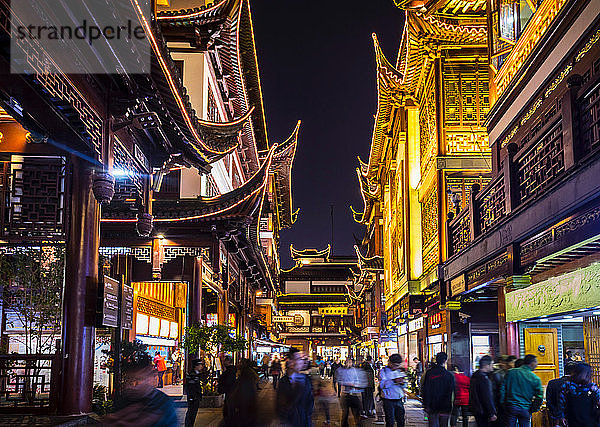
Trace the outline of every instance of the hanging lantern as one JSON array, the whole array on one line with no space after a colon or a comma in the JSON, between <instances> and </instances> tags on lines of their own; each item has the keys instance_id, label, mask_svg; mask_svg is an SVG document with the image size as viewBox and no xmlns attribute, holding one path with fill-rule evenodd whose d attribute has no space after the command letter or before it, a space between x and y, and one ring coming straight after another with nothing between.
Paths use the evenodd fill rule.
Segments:
<instances>
[{"instance_id":1,"label":"hanging lantern","mask_svg":"<svg viewBox=\"0 0 600 427\"><path fill-rule=\"evenodd\" d=\"M92 190L95 198L101 204L106 204L110 203L114 195L115 191L115 180L114 176L107 172L101 172L95 171L93 178Z\"/></svg>"},{"instance_id":2,"label":"hanging lantern","mask_svg":"<svg viewBox=\"0 0 600 427\"><path fill-rule=\"evenodd\" d=\"M138 213L137 218L136 229L139 236L144 237L148 237L151 233L153 229L153 216L148 213Z\"/></svg>"}]
</instances>

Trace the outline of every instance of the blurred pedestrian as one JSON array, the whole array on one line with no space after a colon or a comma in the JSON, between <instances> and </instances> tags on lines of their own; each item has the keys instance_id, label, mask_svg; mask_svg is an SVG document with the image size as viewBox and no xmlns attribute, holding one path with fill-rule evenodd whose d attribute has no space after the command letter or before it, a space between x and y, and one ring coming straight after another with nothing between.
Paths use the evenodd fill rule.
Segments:
<instances>
[{"instance_id":1,"label":"blurred pedestrian","mask_svg":"<svg viewBox=\"0 0 600 427\"><path fill-rule=\"evenodd\" d=\"M185 419L185 427L193 427L194 425L197 414L203 393L202 388L206 376L205 373L205 367L203 359L194 359L192 362L192 370L186 377L184 389L187 399L188 408Z\"/></svg>"},{"instance_id":2,"label":"blurred pedestrian","mask_svg":"<svg viewBox=\"0 0 600 427\"><path fill-rule=\"evenodd\" d=\"M497 412L497 420L496 424L503 427L506 423L505 421L504 405L501 399L501 387L509 370L515 367L515 362L517 358L513 355L501 355L497 361L497 369L494 369L492 373L488 375L488 377L492 383L495 407Z\"/></svg>"},{"instance_id":3,"label":"blurred pedestrian","mask_svg":"<svg viewBox=\"0 0 600 427\"><path fill-rule=\"evenodd\" d=\"M338 358L336 358L334 362L331 366L331 373L332 381L334 389L337 393L338 397L340 397L341 389L341 387L337 381L336 373L338 369L342 366Z\"/></svg>"},{"instance_id":4,"label":"blurred pedestrian","mask_svg":"<svg viewBox=\"0 0 600 427\"><path fill-rule=\"evenodd\" d=\"M156 371L152 366L152 358L148 353L139 351L131 355L127 359L122 361L123 386L121 396L116 399L113 407L115 412L102 418L102 425L118 425L123 426L134 425L140 427L165 427L177 425L177 417L172 399L156 389Z\"/></svg>"},{"instance_id":5,"label":"blurred pedestrian","mask_svg":"<svg viewBox=\"0 0 600 427\"><path fill-rule=\"evenodd\" d=\"M365 372L361 369L354 367L354 359L348 356L344 367L338 368L336 372L338 382L342 387L342 409L343 413L342 418L342 427L348 427L348 422L349 412L352 411L355 420L356 426L362 426L362 418L361 414L362 408L361 400L362 392L367 386L367 380Z\"/></svg>"},{"instance_id":6,"label":"blurred pedestrian","mask_svg":"<svg viewBox=\"0 0 600 427\"><path fill-rule=\"evenodd\" d=\"M174 385L178 385L180 380L180 370L181 368L180 363L182 359L182 357L181 353L178 348L175 348L175 350L172 354L171 356L172 366L172 384Z\"/></svg>"},{"instance_id":7,"label":"blurred pedestrian","mask_svg":"<svg viewBox=\"0 0 600 427\"><path fill-rule=\"evenodd\" d=\"M497 410L495 405L491 382L489 377L493 370L492 357L485 355L479 359L479 368L472 376L470 380L469 393L468 399L470 412L475 416L477 427L487 427L497 420Z\"/></svg>"},{"instance_id":8,"label":"blurred pedestrian","mask_svg":"<svg viewBox=\"0 0 600 427\"><path fill-rule=\"evenodd\" d=\"M438 352L435 358L435 363L425 373L422 386L422 394L423 404L428 417L428 425L431 427L448 427L449 421L453 406L453 398L455 387L455 382L454 377L445 367L447 360L447 354L444 352Z\"/></svg>"},{"instance_id":9,"label":"blurred pedestrian","mask_svg":"<svg viewBox=\"0 0 600 427\"><path fill-rule=\"evenodd\" d=\"M227 411L227 415L224 420L224 427L254 427L258 425L257 402L257 385L259 378L251 360L246 358L239 360L235 385L228 400Z\"/></svg>"},{"instance_id":10,"label":"blurred pedestrian","mask_svg":"<svg viewBox=\"0 0 600 427\"><path fill-rule=\"evenodd\" d=\"M570 362L564 366L565 375L559 378L553 379L549 381L546 387L546 406L548 410L552 427L562 426L561 419L562 421L562 416L560 404L560 399L563 385L567 382L571 380L571 376L576 363Z\"/></svg>"},{"instance_id":11,"label":"blurred pedestrian","mask_svg":"<svg viewBox=\"0 0 600 427\"><path fill-rule=\"evenodd\" d=\"M542 403L543 393L542 384L540 378L533 372L537 366L537 359L534 355L528 354L523 360L523 365L509 370L503 383L501 389L501 400L505 405L507 427L516 427L518 422L519 427L531 427L531 414L538 411Z\"/></svg>"},{"instance_id":12,"label":"blurred pedestrian","mask_svg":"<svg viewBox=\"0 0 600 427\"><path fill-rule=\"evenodd\" d=\"M596 384L591 381L592 374L592 370L589 364L583 363L577 363L573 368L571 378L563 384L561 392L560 405L561 413L563 420L563 425L568 425L568 427L585 427L592 426L596 427L600 425L599 411L600 405L600 390Z\"/></svg>"},{"instance_id":13,"label":"blurred pedestrian","mask_svg":"<svg viewBox=\"0 0 600 427\"><path fill-rule=\"evenodd\" d=\"M322 377L324 376L325 364L321 356L317 354L316 359L316 367L318 368L319 372Z\"/></svg>"},{"instance_id":14,"label":"blurred pedestrian","mask_svg":"<svg viewBox=\"0 0 600 427\"><path fill-rule=\"evenodd\" d=\"M375 417L375 404L374 400L375 382L375 371L372 364L372 357L369 355L367 355L366 360L362 363L361 367L365 373L367 381L367 385L362 394L362 399L363 411L366 416L371 417Z\"/></svg>"},{"instance_id":15,"label":"blurred pedestrian","mask_svg":"<svg viewBox=\"0 0 600 427\"><path fill-rule=\"evenodd\" d=\"M158 388L163 388L163 376L167 369L165 360L163 356L157 351L153 360L154 365L157 371L158 377Z\"/></svg>"},{"instance_id":16,"label":"blurred pedestrian","mask_svg":"<svg viewBox=\"0 0 600 427\"><path fill-rule=\"evenodd\" d=\"M525 361L523 360L525 359L519 358L515 360L514 365L515 368L519 368L524 365Z\"/></svg>"},{"instance_id":17,"label":"blurred pedestrian","mask_svg":"<svg viewBox=\"0 0 600 427\"><path fill-rule=\"evenodd\" d=\"M280 422L293 427L311 427L312 423L312 416L314 405L314 397L311 382L309 377L301 372L307 369L308 365L308 360L306 356L296 348L291 348L286 363L286 372L279 382L276 397L276 412Z\"/></svg>"},{"instance_id":18,"label":"blurred pedestrian","mask_svg":"<svg viewBox=\"0 0 600 427\"><path fill-rule=\"evenodd\" d=\"M455 396L453 409L450 423L451 427L456 427L460 415L463 427L468 427L468 423L469 413L468 409L469 401L469 389L470 381L469 377L464 374L459 364L453 364L452 370L455 380Z\"/></svg>"},{"instance_id":19,"label":"blurred pedestrian","mask_svg":"<svg viewBox=\"0 0 600 427\"><path fill-rule=\"evenodd\" d=\"M315 403L315 405L319 412L323 413L325 419L324 424L327 425L331 424L330 409L330 403L335 400L337 400L335 394L327 385L325 379L320 376L319 369L314 365L310 371L310 375Z\"/></svg>"},{"instance_id":20,"label":"blurred pedestrian","mask_svg":"<svg viewBox=\"0 0 600 427\"><path fill-rule=\"evenodd\" d=\"M269 365L270 359L269 355L265 354L262 359L261 364L261 372L264 379L266 379L268 378L269 370Z\"/></svg>"},{"instance_id":21,"label":"blurred pedestrian","mask_svg":"<svg viewBox=\"0 0 600 427\"><path fill-rule=\"evenodd\" d=\"M218 377L217 388L217 392L220 394L224 394L224 398L223 417L226 422L229 415L229 412L228 408L232 393L235 387L236 383L236 368L233 364L233 360L230 356L226 356L223 362L224 370L222 374Z\"/></svg>"},{"instance_id":22,"label":"blurred pedestrian","mask_svg":"<svg viewBox=\"0 0 600 427\"><path fill-rule=\"evenodd\" d=\"M405 426L405 410L403 400L405 396L405 375L401 368L403 360L399 354L392 354L388 360L388 366L382 368L379 373L381 394L385 416L386 427L393 427L396 422L399 427Z\"/></svg>"},{"instance_id":23,"label":"blurred pedestrian","mask_svg":"<svg viewBox=\"0 0 600 427\"><path fill-rule=\"evenodd\" d=\"M282 369L281 364L277 355L275 355L275 356L272 362L271 361L270 373L272 377L273 383L273 390L277 389L279 378L280 378Z\"/></svg>"}]
</instances>

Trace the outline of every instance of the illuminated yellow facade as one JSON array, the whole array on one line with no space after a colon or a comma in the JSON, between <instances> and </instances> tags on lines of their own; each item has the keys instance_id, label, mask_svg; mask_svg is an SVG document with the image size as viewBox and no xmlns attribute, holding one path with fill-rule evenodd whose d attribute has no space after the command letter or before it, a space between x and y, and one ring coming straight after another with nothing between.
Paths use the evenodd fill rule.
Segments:
<instances>
[{"instance_id":1,"label":"illuminated yellow facade","mask_svg":"<svg viewBox=\"0 0 600 427\"><path fill-rule=\"evenodd\" d=\"M363 213L355 213L355 219L366 225L369 234L375 226L381 228L385 271L384 278L385 310L389 309L408 293L426 293L438 280L438 266L446 259L445 224L449 214L464 210L469 204L469 189L473 183L486 184L491 166L489 143L484 124L490 106L486 2L470 1L457 8L452 0L431 2L421 1L397 1L397 6L406 10L406 21L395 67L386 59L374 35L377 65L378 105L369 160L358 168L359 181L365 204Z\"/></svg>"}]
</instances>

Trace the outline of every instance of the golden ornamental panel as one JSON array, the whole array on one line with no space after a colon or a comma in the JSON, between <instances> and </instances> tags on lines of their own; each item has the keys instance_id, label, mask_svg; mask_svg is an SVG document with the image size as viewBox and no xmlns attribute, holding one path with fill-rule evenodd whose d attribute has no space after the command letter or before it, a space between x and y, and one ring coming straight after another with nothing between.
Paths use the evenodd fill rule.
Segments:
<instances>
[{"instance_id":1,"label":"golden ornamental panel","mask_svg":"<svg viewBox=\"0 0 600 427\"><path fill-rule=\"evenodd\" d=\"M421 222L423 242L423 248L427 247L434 239L437 239L438 231L438 201L437 199L438 195L437 188L434 188L425 199L421 208Z\"/></svg>"},{"instance_id":2,"label":"golden ornamental panel","mask_svg":"<svg viewBox=\"0 0 600 427\"><path fill-rule=\"evenodd\" d=\"M164 304L159 303L142 297L138 297L137 302L137 311L156 317L166 319L172 321L176 321L176 311L174 307L170 307Z\"/></svg>"},{"instance_id":3,"label":"golden ornamental panel","mask_svg":"<svg viewBox=\"0 0 600 427\"><path fill-rule=\"evenodd\" d=\"M487 133L479 132L456 132L446 131L446 146L447 154L462 154L485 153L490 153L489 140Z\"/></svg>"}]
</instances>

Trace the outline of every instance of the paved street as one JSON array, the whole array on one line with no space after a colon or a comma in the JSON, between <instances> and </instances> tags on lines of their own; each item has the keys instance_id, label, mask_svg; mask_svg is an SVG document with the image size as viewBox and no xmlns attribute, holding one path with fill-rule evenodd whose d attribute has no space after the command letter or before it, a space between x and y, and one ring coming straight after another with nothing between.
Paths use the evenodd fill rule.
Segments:
<instances>
[{"instance_id":1,"label":"paved street","mask_svg":"<svg viewBox=\"0 0 600 427\"><path fill-rule=\"evenodd\" d=\"M259 415L264 425L270 425L274 419L274 399L275 395L270 382L268 383L261 382L258 401L262 404L259 410ZM405 406L407 415L406 418L406 427L426 426L423 410L418 400L410 399ZM222 408L204 408L199 411L195 426L198 427L217 427L222 419ZM186 408L185 398L181 395L182 391L182 386L169 386L162 390L176 399L176 407L181 426L185 418ZM335 404L330 407L331 415L331 426L340 426L342 413L340 404ZM322 426L325 420L324 414L319 412L315 412L313 419L315 426ZM364 421L363 426L369 426L384 425L384 422L378 422L374 419L369 418ZM350 424L353 425L352 417L350 417ZM475 425L472 421L470 425Z\"/></svg>"}]
</instances>

